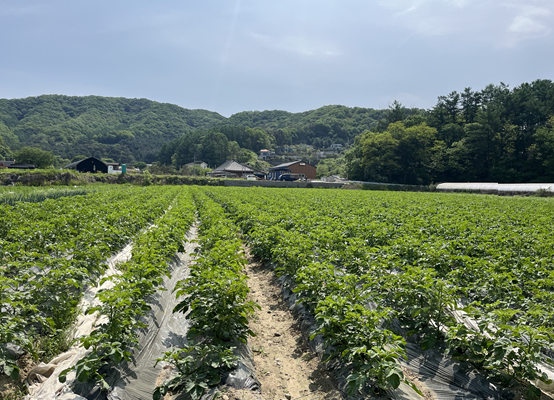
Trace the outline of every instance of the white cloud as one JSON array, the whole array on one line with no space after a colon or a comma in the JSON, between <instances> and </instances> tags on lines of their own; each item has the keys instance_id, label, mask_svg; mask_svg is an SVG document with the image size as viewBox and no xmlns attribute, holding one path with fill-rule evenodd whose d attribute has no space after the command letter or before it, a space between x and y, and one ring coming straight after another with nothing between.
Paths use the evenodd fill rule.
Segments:
<instances>
[{"instance_id":1,"label":"white cloud","mask_svg":"<svg viewBox=\"0 0 554 400\"><path fill-rule=\"evenodd\" d=\"M517 15L513 17L512 21L507 30L508 32L507 45L514 45L523 40L545 37L552 31L548 26L554 23L554 5L538 1L534 3L543 3L541 8L531 4L526 4L510 3L506 7L517 11Z\"/></svg>"},{"instance_id":2,"label":"white cloud","mask_svg":"<svg viewBox=\"0 0 554 400\"><path fill-rule=\"evenodd\" d=\"M529 17L525 16L518 16L514 18L512 25L510 25L509 30L513 32L525 35L529 34L534 35L542 35L549 32L548 28L539 22Z\"/></svg>"},{"instance_id":3,"label":"white cloud","mask_svg":"<svg viewBox=\"0 0 554 400\"><path fill-rule=\"evenodd\" d=\"M379 3L382 7L391 11L389 24L399 29L408 29L417 35L431 37L452 36L454 40L466 43L472 42L481 43L488 43L496 47L511 47L524 40L543 38L553 32L550 26L554 26L554 2L549 0L399 0L390 0Z\"/></svg>"}]
</instances>

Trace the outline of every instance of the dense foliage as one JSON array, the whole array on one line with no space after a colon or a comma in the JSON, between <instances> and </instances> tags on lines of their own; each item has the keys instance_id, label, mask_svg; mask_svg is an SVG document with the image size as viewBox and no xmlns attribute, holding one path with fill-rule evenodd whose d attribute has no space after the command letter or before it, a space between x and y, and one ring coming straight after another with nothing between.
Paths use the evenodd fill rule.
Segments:
<instances>
[{"instance_id":1,"label":"dense foliage","mask_svg":"<svg viewBox=\"0 0 554 400\"><path fill-rule=\"evenodd\" d=\"M164 190L167 199L173 200L171 206L163 216L156 220L156 224L138 235L134 240L131 259L117 266L117 273L103 278L99 283L110 282L109 286L100 290L96 296L99 305L86 310L87 314L97 313L102 322L89 335L79 338L81 345L91 351L71 368L63 371L60 375L60 381L64 382L69 371L75 370L78 381L94 380L98 382L103 390L108 390L109 386L104 378L109 368L126 361L132 361L133 350L139 350L139 329L148 327L141 318L149 311L154 300L153 294L162 286L164 276L171 276L170 262L177 252L182 251L186 233L194 220L194 211L188 191L180 191L174 188Z\"/></svg>"},{"instance_id":2,"label":"dense foliage","mask_svg":"<svg viewBox=\"0 0 554 400\"><path fill-rule=\"evenodd\" d=\"M502 385L511 385L517 381L547 380L540 366L541 362L552 363L545 356L554 343L552 241L554 203L547 199L534 198L502 198L479 196L438 194L311 190L252 188L208 188L209 194L222 204L243 230L255 255L278 264L280 273L289 275L295 281L297 297L317 316L318 329L333 358L338 358L352 367L349 390L353 394L368 384L377 390L397 387L404 377L397 361L405 354L403 338L416 334L422 349L445 348L455 358L469 363ZM527 397L536 398L537 389L530 383ZM283 203L296 205L282 213Z\"/></svg>"},{"instance_id":3,"label":"dense foliage","mask_svg":"<svg viewBox=\"0 0 554 400\"><path fill-rule=\"evenodd\" d=\"M149 162L155 161L161 145L197 128L214 125L222 122L225 118L216 113L203 110L189 110L173 105L141 99L112 98L96 96L81 97L57 95L45 95L20 99L0 99L0 136L13 151L22 146L30 146L49 151L70 161L74 156L83 154L89 156L111 158L120 162L140 161ZM2 154L2 146L0 141L0 154Z\"/></svg>"},{"instance_id":4,"label":"dense foliage","mask_svg":"<svg viewBox=\"0 0 554 400\"><path fill-rule=\"evenodd\" d=\"M94 285L106 268L105 260L115 251L119 250L134 234L160 215L168 206L172 198L167 193L175 188L154 189L117 187L82 196L63 197L38 203L17 202L14 206L0 205L0 242L3 252L0 273L0 297L2 305L0 312L0 345L11 343L21 346L36 359L46 359L55 355L51 352L59 349L58 343L67 339L67 329L72 325L79 310L78 303L87 285ZM12 356L0 347L0 365L5 373L17 378L18 368Z\"/></svg>"},{"instance_id":5,"label":"dense foliage","mask_svg":"<svg viewBox=\"0 0 554 400\"><path fill-rule=\"evenodd\" d=\"M467 87L462 93L453 92L446 96L440 96L435 107L425 113L407 116L399 103L395 103L388 111L385 124L358 137L355 146L347 156L348 164L348 174L350 179L410 184L426 184L443 181L526 182L554 181L554 82L547 80L537 80L511 89L503 84L497 86L491 85L480 91L474 91Z\"/></svg>"},{"instance_id":6,"label":"dense foliage","mask_svg":"<svg viewBox=\"0 0 554 400\"><path fill-rule=\"evenodd\" d=\"M98 293L94 307L85 311L99 314L98 326L79 342L91 351L73 367L79 380L95 380L108 390L104 377L109 368L132 359L133 353L139 351L138 330L148 329L142 317L148 312L163 279L171 274L170 261L176 252L182 252L184 236L197 217L199 234L197 255L186 278L176 285L177 306L174 311L186 313L190 326L187 346L161 354L159 361L169 362L177 372L152 391L156 399L171 391L187 391L192 398L199 398L206 388L219 384L222 375L234 367L238 359L233 348L253 335L247 324L258 306L249 300L242 240L246 240L257 257L273 262L278 274L286 275L299 301L318 322L312 336L321 335L327 351L326 361L337 361L349 370L347 391L352 394L395 390L403 382L418 390L405 376L399 362L406 357L406 339L457 360L501 387L525 381L530 400L540 395L535 383L548 380L541 367L551 362L554 339L553 202L546 198L505 198L454 194L211 187L99 187L97 191L83 195L63 193L64 197L33 203L21 201L0 205L0 241L3 251L0 273L0 345L18 344L35 358L45 360L56 355L80 309L79 302L87 285L112 283ZM105 276L107 258L132 240L132 259L118 265L116 274ZM0 371L17 379L19 367L5 345L0 347ZM284 214L282 204L295 204Z\"/></svg>"},{"instance_id":7,"label":"dense foliage","mask_svg":"<svg viewBox=\"0 0 554 400\"><path fill-rule=\"evenodd\" d=\"M54 166L57 162L57 158L51 152L47 151L34 147L29 147L25 146L14 152L13 157L17 163L23 163L32 164L41 169L50 168Z\"/></svg>"},{"instance_id":8,"label":"dense foliage","mask_svg":"<svg viewBox=\"0 0 554 400\"><path fill-rule=\"evenodd\" d=\"M386 110L377 110L369 108L349 107L338 105L329 105L314 110L297 113L292 113L284 111L251 111L234 114L227 120L227 124L265 129L274 139L275 145L279 146L304 143L319 148L326 148L334 143L347 144L353 141L354 137L366 130L378 126L379 122L386 115ZM403 109L402 112L408 115L420 111L416 109Z\"/></svg>"}]
</instances>

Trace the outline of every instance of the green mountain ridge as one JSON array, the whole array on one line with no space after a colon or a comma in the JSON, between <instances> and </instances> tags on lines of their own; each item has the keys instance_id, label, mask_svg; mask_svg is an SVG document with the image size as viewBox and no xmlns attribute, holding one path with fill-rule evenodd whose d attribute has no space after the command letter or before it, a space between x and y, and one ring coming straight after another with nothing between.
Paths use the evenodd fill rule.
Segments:
<instances>
[{"instance_id":1,"label":"green mountain ridge","mask_svg":"<svg viewBox=\"0 0 554 400\"><path fill-rule=\"evenodd\" d=\"M25 146L39 147L65 159L80 155L111 158L123 162L141 161L150 162L156 161L163 145L193 131L225 126L260 128L266 131L270 138L270 146L305 143L324 148L334 142L345 143L352 142L355 136L375 126L383 117L385 110L332 105L309 111L298 113L283 111L246 111L235 114L227 118L215 112L199 109L191 110L172 104L155 102L147 99L135 99L94 96L43 95L19 99L0 99L0 137L13 151ZM255 152L259 149L245 147Z\"/></svg>"},{"instance_id":2,"label":"green mountain ridge","mask_svg":"<svg viewBox=\"0 0 554 400\"><path fill-rule=\"evenodd\" d=\"M127 162L133 160L155 161L161 145L199 127L213 126L225 118L214 112L203 110L188 110L175 105L159 103L145 99L112 98L97 96L87 96L83 97L56 95L43 95L21 99L0 99L0 133L8 145L14 150L22 146L31 146L50 151L59 156L69 159L78 154L112 158Z\"/></svg>"}]
</instances>

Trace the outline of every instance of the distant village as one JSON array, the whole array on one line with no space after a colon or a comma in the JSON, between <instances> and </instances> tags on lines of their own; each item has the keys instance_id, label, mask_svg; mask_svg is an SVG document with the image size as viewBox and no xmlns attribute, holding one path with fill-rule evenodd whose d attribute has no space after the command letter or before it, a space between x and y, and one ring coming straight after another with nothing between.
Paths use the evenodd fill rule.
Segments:
<instances>
[{"instance_id":1,"label":"distant village","mask_svg":"<svg viewBox=\"0 0 554 400\"><path fill-rule=\"evenodd\" d=\"M229 160L204 174L214 178L257 180L280 181L312 181L317 180L317 167L301 159L297 159L270 167L266 170L258 170L248 164L242 164L234 160ZM82 173L94 173L117 174L135 172L141 172L140 168L128 168L126 164L114 162L106 162L94 157L90 157L70 163L60 169L72 169ZM0 161L0 168L24 170L36 169L36 165L25 163L18 163L14 161ZM317 152L316 157L321 158L338 153L344 150L342 144L332 144L329 149ZM259 151L258 160L269 162L278 159L277 152L265 149ZM208 164L202 161L195 161L182 166L188 168L210 169ZM347 179L336 175L319 178L325 182L341 182ZM292 153L293 149L286 147L277 149L279 154Z\"/></svg>"}]
</instances>

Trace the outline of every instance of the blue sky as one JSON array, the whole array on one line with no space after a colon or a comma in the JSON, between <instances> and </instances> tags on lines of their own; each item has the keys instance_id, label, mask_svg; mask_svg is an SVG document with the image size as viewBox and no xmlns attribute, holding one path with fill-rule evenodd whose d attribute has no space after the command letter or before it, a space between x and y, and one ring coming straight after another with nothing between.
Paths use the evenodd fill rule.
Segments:
<instances>
[{"instance_id":1,"label":"blue sky","mask_svg":"<svg viewBox=\"0 0 554 400\"><path fill-rule=\"evenodd\" d=\"M208 109L227 116L240 111L276 109L298 112L333 104L385 109L394 99L409 107L431 108L439 96L470 87L478 91L488 84L504 82L512 87L538 79L554 79L554 0L316 0L206 0L202 1L170 0L151 1L135 0L0 0L0 98L18 98L43 94L88 95L141 98L176 104L191 109Z\"/></svg>"}]
</instances>

